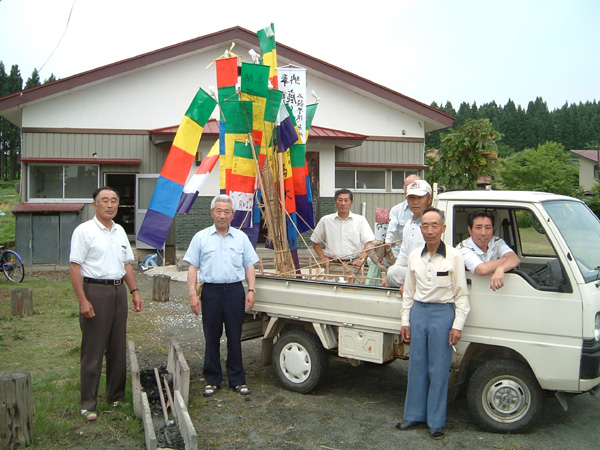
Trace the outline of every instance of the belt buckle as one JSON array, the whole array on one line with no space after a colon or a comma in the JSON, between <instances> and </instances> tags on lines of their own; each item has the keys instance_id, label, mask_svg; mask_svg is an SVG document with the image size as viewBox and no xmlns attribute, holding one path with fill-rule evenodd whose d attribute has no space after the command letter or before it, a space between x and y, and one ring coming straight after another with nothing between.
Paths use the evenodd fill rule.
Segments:
<instances>
[{"instance_id":1,"label":"belt buckle","mask_svg":"<svg viewBox=\"0 0 600 450\"><path fill-rule=\"evenodd\" d=\"M122 284L122 280L120 279L116 280L114 280L114 285L117 286L121 285Z\"/></svg>"}]
</instances>

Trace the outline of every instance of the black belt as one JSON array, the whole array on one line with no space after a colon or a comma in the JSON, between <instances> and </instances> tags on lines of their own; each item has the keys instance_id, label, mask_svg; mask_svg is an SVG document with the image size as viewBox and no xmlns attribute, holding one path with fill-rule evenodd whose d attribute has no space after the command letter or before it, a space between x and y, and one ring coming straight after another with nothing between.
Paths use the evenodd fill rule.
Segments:
<instances>
[{"instance_id":1,"label":"black belt","mask_svg":"<svg viewBox=\"0 0 600 450\"><path fill-rule=\"evenodd\" d=\"M118 286L122 284L123 280L124 279L97 279L85 277L83 277L83 282L86 283L94 284L109 285L113 285Z\"/></svg>"}]
</instances>

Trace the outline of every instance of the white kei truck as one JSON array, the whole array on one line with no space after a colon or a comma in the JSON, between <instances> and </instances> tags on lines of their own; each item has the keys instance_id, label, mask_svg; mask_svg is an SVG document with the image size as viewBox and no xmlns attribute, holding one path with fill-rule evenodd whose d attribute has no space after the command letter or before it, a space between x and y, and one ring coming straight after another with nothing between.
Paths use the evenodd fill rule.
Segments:
<instances>
[{"instance_id":1,"label":"white kei truck","mask_svg":"<svg viewBox=\"0 0 600 450\"><path fill-rule=\"evenodd\" d=\"M478 276L467 272L471 310L453 358L450 375L449 399L466 394L469 409L480 427L490 432L509 433L522 432L532 425L542 410L545 394L552 393L566 410L568 396L589 392L593 394L600 388L600 221L582 201L574 198L538 192L476 190L447 192L435 195L433 205L444 212L447 227L442 240L453 247L468 237L467 215L475 209L491 210L495 218L495 234L503 238L522 261L518 268L506 273L504 287L496 291L490 290L490 276ZM300 393L311 392L325 379L330 355L346 358L353 364L364 362L384 364L397 358L408 359L411 348L401 340L401 297L395 288L257 275L254 320L245 324L245 338L262 337L264 365L272 362L278 378L285 388Z\"/></svg>"}]
</instances>

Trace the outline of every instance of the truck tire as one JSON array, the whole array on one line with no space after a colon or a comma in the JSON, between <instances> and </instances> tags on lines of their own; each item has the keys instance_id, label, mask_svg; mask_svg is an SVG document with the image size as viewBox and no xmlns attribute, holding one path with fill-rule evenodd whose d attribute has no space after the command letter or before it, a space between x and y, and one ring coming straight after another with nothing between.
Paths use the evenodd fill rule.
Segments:
<instances>
[{"instance_id":1,"label":"truck tire","mask_svg":"<svg viewBox=\"0 0 600 450\"><path fill-rule=\"evenodd\" d=\"M328 356L319 339L316 335L305 330L294 330L281 335L278 339L274 348L273 365L277 376L282 385L288 390L300 393L310 393L326 378L328 367Z\"/></svg>"},{"instance_id":2,"label":"truck tire","mask_svg":"<svg viewBox=\"0 0 600 450\"><path fill-rule=\"evenodd\" d=\"M473 374L468 382L467 399L468 407L477 424L484 430L497 433L508 433L523 432L533 424L540 414L543 404L543 392L531 370L524 364L515 360L492 360L481 365Z\"/></svg>"}]
</instances>

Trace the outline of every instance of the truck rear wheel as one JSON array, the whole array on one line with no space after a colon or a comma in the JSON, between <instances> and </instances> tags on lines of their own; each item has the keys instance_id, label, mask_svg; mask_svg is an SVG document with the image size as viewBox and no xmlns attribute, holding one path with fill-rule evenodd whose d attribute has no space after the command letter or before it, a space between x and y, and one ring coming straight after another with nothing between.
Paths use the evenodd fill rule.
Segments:
<instances>
[{"instance_id":1,"label":"truck rear wheel","mask_svg":"<svg viewBox=\"0 0 600 450\"><path fill-rule=\"evenodd\" d=\"M467 395L467 402L472 415L480 427L487 431L499 433L507 433L522 432L533 424L541 412L543 400L543 392L530 369L523 363L513 360L493 360L485 363L476 370L469 380Z\"/></svg>"},{"instance_id":2,"label":"truck rear wheel","mask_svg":"<svg viewBox=\"0 0 600 450\"><path fill-rule=\"evenodd\" d=\"M274 348L273 365L278 379L286 389L301 393L308 393L314 390L326 377L328 368L328 356L319 339L316 335L305 330L295 330L286 333L279 337Z\"/></svg>"}]
</instances>

